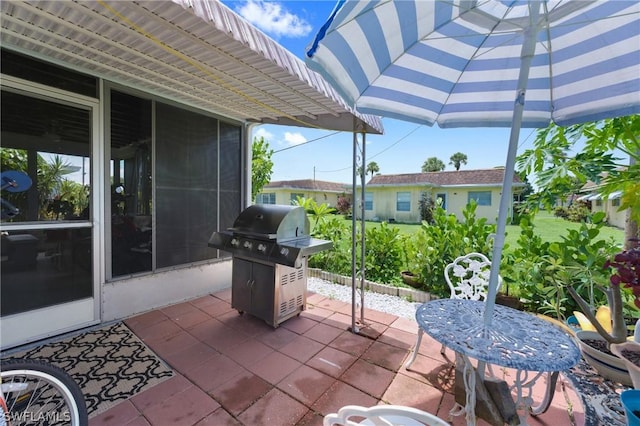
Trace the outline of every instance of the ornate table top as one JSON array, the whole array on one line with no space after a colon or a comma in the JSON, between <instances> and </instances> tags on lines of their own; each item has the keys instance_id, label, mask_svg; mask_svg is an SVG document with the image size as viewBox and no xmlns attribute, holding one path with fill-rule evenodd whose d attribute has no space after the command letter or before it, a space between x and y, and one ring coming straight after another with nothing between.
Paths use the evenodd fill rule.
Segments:
<instances>
[{"instance_id":1,"label":"ornate table top","mask_svg":"<svg viewBox=\"0 0 640 426\"><path fill-rule=\"evenodd\" d=\"M495 305L491 326L485 328L484 323L485 302L459 299L439 299L422 304L416 311L416 319L421 328L436 340L455 351L476 359L496 365L531 371L561 371L569 369L579 361L581 355L578 347L571 337L554 325L531 314L500 305Z\"/></svg>"}]
</instances>

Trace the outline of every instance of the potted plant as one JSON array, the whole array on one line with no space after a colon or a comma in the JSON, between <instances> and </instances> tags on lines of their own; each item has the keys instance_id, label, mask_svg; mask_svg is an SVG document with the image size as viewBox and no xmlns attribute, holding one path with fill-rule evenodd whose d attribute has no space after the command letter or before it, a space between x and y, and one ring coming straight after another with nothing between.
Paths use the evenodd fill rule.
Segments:
<instances>
[{"instance_id":1,"label":"potted plant","mask_svg":"<svg viewBox=\"0 0 640 426\"><path fill-rule=\"evenodd\" d=\"M519 310L523 310L523 304L518 296L515 296L509 293L509 281L505 280L503 286L506 290L504 292L500 291L496 294L496 303L502 305L510 307Z\"/></svg>"},{"instance_id":2,"label":"potted plant","mask_svg":"<svg viewBox=\"0 0 640 426\"><path fill-rule=\"evenodd\" d=\"M626 341L622 343L613 343L609 346L612 353L622 359L628 371L634 389L640 389L640 344L636 341Z\"/></svg>"},{"instance_id":3,"label":"potted plant","mask_svg":"<svg viewBox=\"0 0 640 426\"><path fill-rule=\"evenodd\" d=\"M421 264L421 258L420 251L418 248L418 244L415 243L410 236L403 235L401 243L403 247L403 268L400 272L401 278L403 283L417 289L421 289L423 285L423 281L420 276Z\"/></svg>"},{"instance_id":4,"label":"potted plant","mask_svg":"<svg viewBox=\"0 0 640 426\"><path fill-rule=\"evenodd\" d=\"M422 284L418 276L408 270L404 270L402 271L401 272L401 276L403 283L415 288L421 288Z\"/></svg>"},{"instance_id":5,"label":"potted plant","mask_svg":"<svg viewBox=\"0 0 640 426\"><path fill-rule=\"evenodd\" d=\"M625 292L631 293L635 307L640 308L640 245L622 251L604 263L604 269L612 272L610 276L608 286L597 286L606 295L611 314L611 327L609 332L597 318L591 307L577 292L573 287L568 286L567 290L591 323L596 331L581 331L575 334L578 338L586 360L604 376L627 385L635 385L629 376L624 372L629 371L628 363L639 364L640 358L635 355L636 349L640 350L640 344L634 342L627 344L628 336L624 312ZM606 354L612 345L616 352L624 357ZM640 386L640 376L636 385Z\"/></svg>"}]
</instances>

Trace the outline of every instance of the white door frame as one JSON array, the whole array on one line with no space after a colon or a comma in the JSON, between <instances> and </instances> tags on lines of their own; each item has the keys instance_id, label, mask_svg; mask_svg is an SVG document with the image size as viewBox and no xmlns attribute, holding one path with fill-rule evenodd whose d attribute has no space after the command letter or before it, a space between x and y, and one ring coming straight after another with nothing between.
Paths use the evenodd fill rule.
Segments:
<instances>
[{"instance_id":1,"label":"white door frame","mask_svg":"<svg viewBox=\"0 0 640 426\"><path fill-rule=\"evenodd\" d=\"M92 263L93 297L73 301L3 317L0 323L0 346L3 350L33 341L95 324L100 322L101 283L103 282L104 258L101 242L104 231L100 225L104 223L104 197L101 190L104 186L102 114L101 104L99 100L39 84L10 76L2 75L1 83L3 89L10 89L17 93L22 92L29 95L44 98L49 101L65 103L87 108L91 111L92 140L91 147L91 195L92 215L90 219L92 232ZM13 231L42 229L43 223L20 223L16 224L4 223L0 225L1 231ZM56 228L87 227L87 223L80 220L78 224L47 224L47 228L56 229Z\"/></svg>"}]
</instances>

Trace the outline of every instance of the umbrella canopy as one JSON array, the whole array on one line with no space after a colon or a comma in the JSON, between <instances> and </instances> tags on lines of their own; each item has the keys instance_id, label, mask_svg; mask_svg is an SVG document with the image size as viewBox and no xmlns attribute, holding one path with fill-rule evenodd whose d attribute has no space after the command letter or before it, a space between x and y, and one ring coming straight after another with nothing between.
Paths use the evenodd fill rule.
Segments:
<instances>
[{"instance_id":1,"label":"umbrella canopy","mask_svg":"<svg viewBox=\"0 0 640 426\"><path fill-rule=\"evenodd\" d=\"M340 1L307 50L307 64L322 74L351 105L361 112L442 127L510 127L511 131L493 255L485 323L490 323L502 250L520 127L547 127L551 121L562 126L640 113L640 2L617 0L602 1L566 0L388 1Z\"/></svg>"}]
</instances>

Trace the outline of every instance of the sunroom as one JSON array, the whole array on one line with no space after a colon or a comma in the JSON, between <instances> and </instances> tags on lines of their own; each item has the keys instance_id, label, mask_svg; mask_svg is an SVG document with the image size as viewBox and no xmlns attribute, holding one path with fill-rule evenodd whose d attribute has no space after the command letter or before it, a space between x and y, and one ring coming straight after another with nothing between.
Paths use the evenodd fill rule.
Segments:
<instances>
[{"instance_id":1,"label":"sunroom","mask_svg":"<svg viewBox=\"0 0 640 426\"><path fill-rule=\"evenodd\" d=\"M80 328L125 317L229 287L231 271L229 256L206 245L212 232L229 227L240 211L250 203L251 127L263 123L302 126L354 132L381 133L379 118L354 114L323 79L305 67L304 63L219 2L186 0L165 1L2 2L2 171L18 170L27 174L33 183L27 192L1 194L21 213L2 221L2 306L1 345L4 349Z\"/></svg>"}]
</instances>

